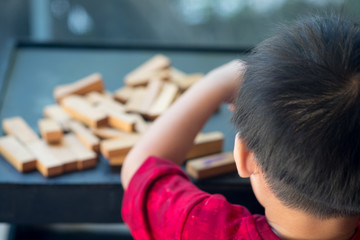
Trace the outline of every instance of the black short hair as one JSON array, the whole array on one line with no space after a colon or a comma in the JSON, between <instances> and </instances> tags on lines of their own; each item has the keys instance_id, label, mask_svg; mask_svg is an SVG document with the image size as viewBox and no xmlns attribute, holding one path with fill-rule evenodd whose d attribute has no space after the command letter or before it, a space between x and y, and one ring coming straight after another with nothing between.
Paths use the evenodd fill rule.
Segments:
<instances>
[{"instance_id":1,"label":"black short hair","mask_svg":"<svg viewBox=\"0 0 360 240\"><path fill-rule=\"evenodd\" d=\"M285 26L273 37L266 40L257 46L247 58L247 67L244 77L244 81L236 101L236 108L233 118L235 125L247 147L254 153L274 194L287 206L303 210L317 217L324 218L360 215L360 27L356 22L332 15L310 17L298 21L290 26Z\"/></svg>"}]
</instances>

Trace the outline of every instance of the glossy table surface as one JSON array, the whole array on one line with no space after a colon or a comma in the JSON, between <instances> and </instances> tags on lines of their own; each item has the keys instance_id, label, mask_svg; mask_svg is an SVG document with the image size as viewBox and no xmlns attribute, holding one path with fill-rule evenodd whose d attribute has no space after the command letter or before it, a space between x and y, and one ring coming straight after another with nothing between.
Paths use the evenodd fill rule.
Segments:
<instances>
[{"instance_id":1,"label":"glossy table surface","mask_svg":"<svg viewBox=\"0 0 360 240\"><path fill-rule=\"evenodd\" d=\"M15 44L11 52L11 57L4 62L2 70L0 105L0 119L16 116L22 116L34 130L38 131L37 120L42 117L42 109L47 105L55 103L52 94L55 86L77 80L94 72L100 72L103 76L106 87L109 91L113 91L123 86L123 77L129 72L154 55L160 53L170 57L173 66L187 73L201 72L206 73L215 67L233 59L244 57L244 52L213 50L207 50L146 47L141 48L121 46L104 47L98 46L79 46L48 44ZM18 172L0 155L0 222L23 223L94 222L121 222L120 210L123 191L120 180L119 169L112 168L102 156L95 169L71 173L48 179L36 171L24 174ZM214 193L223 193L231 202L246 204L256 212L260 211L251 192L249 182L241 179L234 173L218 177L200 181L194 181L201 189ZM225 135L224 151L232 151L235 132L231 123L231 114L224 104L212 117L204 127L202 132L217 131L222 131Z\"/></svg>"}]
</instances>

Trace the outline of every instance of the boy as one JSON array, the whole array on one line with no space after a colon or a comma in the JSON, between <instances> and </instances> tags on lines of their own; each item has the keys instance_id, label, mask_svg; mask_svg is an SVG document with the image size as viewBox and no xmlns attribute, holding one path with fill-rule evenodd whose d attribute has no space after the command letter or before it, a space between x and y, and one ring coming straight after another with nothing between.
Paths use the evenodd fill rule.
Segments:
<instances>
[{"instance_id":1,"label":"boy","mask_svg":"<svg viewBox=\"0 0 360 240\"><path fill-rule=\"evenodd\" d=\"M124 164L121 176L125 192L122 213L135 239L330 239L360 239L358 230L360 211L360 36L360 26L352 22L329 16L313 18L297 22L294 26L284 29L274 37L262 42L252 53L246 62L234 61L213 71L189 90L158 120L129 154ZM265 216L251 215L244 207L230 204L220 195L211 195L197 189L174 163L182 164L196 134L222 101L230 102L238 92L233 120L238 131L234 148L234 155L239 175L250 178L255 195L265 209Z\"/></svg>"}]
</instances>

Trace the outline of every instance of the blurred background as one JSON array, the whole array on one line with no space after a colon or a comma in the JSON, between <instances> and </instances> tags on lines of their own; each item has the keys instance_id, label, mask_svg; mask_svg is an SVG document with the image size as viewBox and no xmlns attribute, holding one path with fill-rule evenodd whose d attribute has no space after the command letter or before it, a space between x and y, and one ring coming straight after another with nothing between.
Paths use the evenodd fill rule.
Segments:
<instances>
[{"instance_id":1,"label":"blurred background","mask_svg":"<svg viewBox=\"0 0 360 240\"><path fill-rule=\"evenodd\" d=\"M107 41L125 43L153 43L175 45L239 46L244 47L255 45L270 35L274 25L295 19L304 15L324 10L340 12L345 15L356 16L360 13L360 0L221 0L106 0L102 1L92 0L0 0L0 52L8 38L28 38L38 41L91 41L102 42Z\"/></svg>"},{"instance_id":2,"label":"blurred background","mask_svg":"<svg viewBox=\"0 0 360 240\"><path fill-rule=\"evenodd\" d=\"M28 39L36 41L77 42L113 43L150 44L190 46L241 47L250 48L270 36L276 24L291 21L299 17L316 12L331 11L356 18L360 16L360 0L203 0L82 0L0 0L0 59L10 39ZM0 239L7 238L8 225L0 223Z\"/></svg>"}]
</instances>

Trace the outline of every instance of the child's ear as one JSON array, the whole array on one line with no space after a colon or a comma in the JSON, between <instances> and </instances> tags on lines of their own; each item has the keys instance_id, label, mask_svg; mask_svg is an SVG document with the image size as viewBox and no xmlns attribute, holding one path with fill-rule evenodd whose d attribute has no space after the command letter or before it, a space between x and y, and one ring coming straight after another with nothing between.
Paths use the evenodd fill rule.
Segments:
<instances>
[{"instance_id":1,"label":"child's ear","mask_svg":"<svg viewBox=\"0 0 360 240\"><path fill-rule=\"evenodd\" d=\"M255 158L254 153L249 151L244 143L240 138L238 133L235 137L234 152L234 157L236 164L238 173L240 177L245 178L249 177L254 173L256 173L257 169L256 159Z\"/></svg>"}]
</instances>

